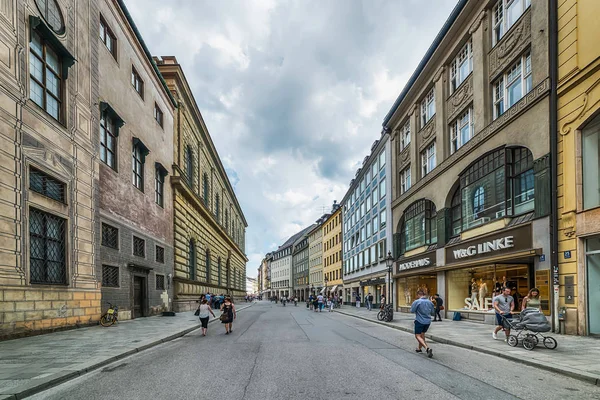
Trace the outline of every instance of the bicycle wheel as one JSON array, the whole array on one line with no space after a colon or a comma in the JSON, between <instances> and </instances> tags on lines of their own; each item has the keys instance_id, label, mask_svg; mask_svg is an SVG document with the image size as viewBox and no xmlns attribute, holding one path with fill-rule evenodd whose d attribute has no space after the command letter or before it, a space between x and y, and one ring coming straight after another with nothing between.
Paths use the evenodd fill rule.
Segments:
<instances>
[{"instance_id":1,"label":"bicycle wheel","mask_svg":"<svg viewBox=\"0 0 600 400\"><path fill-rule=\"evenodd\" d=\"M378 312L377 317L378 321L384 321L382 320L386 317L386 313L382 310Z\"/></svg>"},{"instance_id":2,"label":"bicycle wheel","mask_svg":"<svg viewBox=\"0 0 600 400\"><path fill-rule=\"evenodd\" d=\"M511 335L508 336L507 341L508 345L512 347L516 347L518 344L518 340L517 336L511 334Z\"/></svg>"},{"instance_id":3,"label":"bicycle wheel","mask_svg":"<svg viewBox=\"0 0 600 400\"><path fill-rule=\"evenodd\" d=\"M103 314L100 320L100 324L105 327L111 326L114 322L112 316L108 314Z\"/></svg>"},{"instance_id":4,"label":"bicycle wheel","mask_svg":"<svg viewBox=\"0 0 600 400\"><path fill-rule=\"evenodd\" d=\"M546 348L551 349L555 349L557 346L557 342L554 338L550 337L544 337L543 343Z\"/></svg>"},{"instance_id":5,"label":"bicycle wheel","mask_svg":"<svg viewBox=\"0 0 600 400\"><path fill-rule=\"evenodd\" d=\"M523 347L528 350L533 350L535 347L535 341L529 337L525 337L523 340Z\"/></svg>"}]
</instances>

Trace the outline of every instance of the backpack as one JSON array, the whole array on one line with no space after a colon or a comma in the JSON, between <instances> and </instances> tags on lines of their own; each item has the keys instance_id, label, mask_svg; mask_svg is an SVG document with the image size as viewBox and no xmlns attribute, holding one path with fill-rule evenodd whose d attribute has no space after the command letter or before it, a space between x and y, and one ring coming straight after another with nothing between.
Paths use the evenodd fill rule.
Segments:
<instances>
[{"instance_id":1,"label":"backpack","mask_svg":"<svg viewBox=\"0 0 600 400\"><path fill-rule=\"evenodd\" d=\"M460 312L454 312L453 321L459 321L461 320L461 316Z\"/></svg>"}]
</instances>

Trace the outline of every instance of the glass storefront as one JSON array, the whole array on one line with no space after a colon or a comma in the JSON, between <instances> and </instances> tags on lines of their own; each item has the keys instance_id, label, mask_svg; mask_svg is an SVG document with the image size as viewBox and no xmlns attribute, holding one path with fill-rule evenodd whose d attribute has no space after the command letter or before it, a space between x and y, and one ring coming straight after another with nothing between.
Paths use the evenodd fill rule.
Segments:
<instances>
[{"instance_id":1,"label":"glass storefront","mask_svg":"<svg viewBox=\"0 0 600 400\"><path fill-rule=\"evenodd\" d=\"M403 278L396 278L397 290L397 296L398 306L401 307L410 306L414 300L418 298L416 293L419 289L423 290L427 296L432 296L437 293L437 276L434 272L433 274L426 274Z\"/></svg>"},{"instance_id":2,"label":"glass storefront","mask_svg":"<svg viewBox=\"0 0 600 400\"><path fill-rule=\"evenodd\" d=\"M515 300L515 311L520 310L523 298L527 295L533 283L532 276L532 267L526 264L513 265L509 264L494 264L475 267L446 271L447 293L447 309L451 311L459 310L466 311L493 312L492 300L499 291L501 287L506 286L512 288L512 295Z\"/></svg>"},{"instance_id":3,"label":"glass storefront","mask_svg":"<svg viewBox=\"0 0 600 400\"><path fill-rule=\"evenodd\" d=\"M588 289L587 287L588 299L588 318L589 334L596 335L600 335L600 250L600 237L594 237L586 241L586 253L587 275Z\"/></svg>"}]
</instances>

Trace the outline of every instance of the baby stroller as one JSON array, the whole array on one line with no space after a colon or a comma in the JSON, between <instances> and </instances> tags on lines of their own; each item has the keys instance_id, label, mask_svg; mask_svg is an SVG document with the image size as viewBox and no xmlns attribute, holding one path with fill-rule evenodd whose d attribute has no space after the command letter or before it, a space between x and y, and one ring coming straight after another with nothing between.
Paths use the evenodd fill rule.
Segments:
<instances>
[{"instance_id":1,"label":"baby stroller","mask_svg":"<svg viewBox=\"0 0 600 400\"><path fill-rule=\"evenodd\" d=\"M516 347L520 339L524 348L528 350L532 350L538 345L541 339L544 346L549 349L555 349L557 346L557 342L554 338L543 334L550 331L551 327L544 314L535 308L526 308L521 313L518 319L508 319L503 317L503 321L506 327L517 333L516 335L512 334L507 337L507 342L511 347Z\"/></svg>"}]
</instances>

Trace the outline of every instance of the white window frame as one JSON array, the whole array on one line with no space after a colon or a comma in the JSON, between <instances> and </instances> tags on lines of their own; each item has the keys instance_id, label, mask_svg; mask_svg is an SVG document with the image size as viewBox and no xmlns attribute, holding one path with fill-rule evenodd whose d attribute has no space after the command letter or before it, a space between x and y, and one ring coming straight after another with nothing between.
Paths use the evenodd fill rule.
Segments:
<instances>
[{"instance_id":1,"label":"white window frame","mask_svg":"<svg viewBox=\"0 0 600 400\"><path fill-rule=\"evenodd\" d=\"M385 228L387 220L386 209L383 209L380 213L379 219L380 221L380 230L382 230Z\"/></svg>"},{"instance_id":2,"label":"white window frame","mask_svg":"<svg viewBox=\"0 0 600 400\"><path fill-rule=\"evenodd\" d=\"M492 23L493 27L492 36L492 46L496 45L520 17L524 14L531 4L531 0L499 0L493 8L492 11ZM507 11L511 6L520 7L520 12L515 16L514 20L509 20L510 15Z\"/></svg>"},{"instance_id":3,"label":"white window frame","mask_svg":"<svg viewBox=\"0 0 600 400\"><path fill-rule=\"evenodd\" d=\"M379 193L379 198L380 200L384 198L386 195L386 180L384 179L380 182Z\"/></svg>"},{"instance_id":4,"label":"white window frame","mask_svg":"<svg viewBox=\"0 0 600 400\"><path fill-rule=\"evenodd\" d=\"M421 104L421 128L423 127L432 119L436 112L435 109L435 90L433 87L427 94L423 100Z\"/></svg>"},{"instance_id":5,"label":"white window frame","mask_svg":"<svg viewBox=\"0 0 600 400\"><path fill-rule=\"evenodd\" d=\"M409 166L402 171L401 170L400 177L401 187L401 191L400 195L405 193L410 189L411 185L411 167Z\"/></svg>"},{"instance_id":6,"label":"white window frame","mask_svg":"<svg viewBox=\"0 0 600 400\"><path fill-rule=\"evenodd\" d=\"M368 213L370 211L371 207L371 195L367 195L366 198L365 203L366 201L366 212Z\"/></svg>"},{"instance_id":7,"label":"white window frame","mask_svg":"<svg viewBox=\"0 0 600 400\"><path fill-rule=\"evenodd\" d=\"M379 156L379 168L380 170L384 168L386 163L386 157L385 150L381 152Z\"/></svg>"},{"instance_id":8,"label":"white window frame","mask_svg":"<svg viewBox=\"0 0 600 400\"><path fill-rule=\"evenodd\" d=\"M450 83L450 93L453 93L466 79L472 72L473 66L473 59L472 42L470 38L469 40L463 47L459 52L451 64ZM468 71L464 76L461 72L461 67L464 63L468 63Z\"/></svg>"},{"instance_id":9,"label":"white window frame","mask_svg":"<svg viewBox=\"0 0 600 400\"><path fill-rule=\"evenodd\" d=\"M465 112L458 116L451 126L450 133L450 142L451 154L453 154L465 144L473 138L474 132L473 112L473 108L471 105ZM464 139L461 134L461 130L464 128L468 128L469 133L468 138Z\"/></svg>"},{"instance_id":10,"label":"white window frame","mask_svg":"<svg viewBox=\"0 0 600 400\"><path fill-rule=\"evenodd\" d=\"M403 150L410 144L411 138L410 125L410 121L407 121L401 129L400 135L401 145L401 150Z\"/></svg>"},{"instance_id":11,"label":"white window frame","mask_svg":"<svg viewBox=\"0 0 600 400\"><path fill-rule=\"evenodd\" d=\"M435 140L424 150L421 153L422 177L424 177L428 174L435 168L436 164L436 157Z\"/></svg>"},{"instance_id":12,"label":"white window frame","mask_svg":"<svg viewBox=\"0 0 600 400\"><path fill-rule=\"evenodd\" d=\"M496 119L521 100L533 88L532 75L531 52L527 51L498 78L492 83L493 91L493 117ZM509 88L516 83L520 83L521 87L521 96L513 101L513 103L509 103Z\"/></svg>"}]
</instances>

